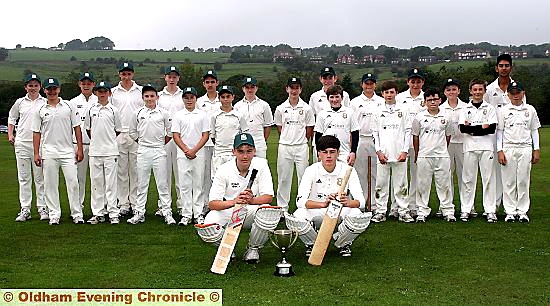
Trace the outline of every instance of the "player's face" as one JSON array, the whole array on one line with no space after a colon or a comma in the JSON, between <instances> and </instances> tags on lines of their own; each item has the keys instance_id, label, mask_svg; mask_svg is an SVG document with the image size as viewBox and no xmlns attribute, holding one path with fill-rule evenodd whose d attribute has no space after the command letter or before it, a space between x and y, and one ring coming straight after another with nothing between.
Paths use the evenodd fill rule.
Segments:
<instances>
[{"instance_id":1,"label":"player's face","mask_svg":"<svg viewBox=\"0 0 550 306\"><path fill-rule=\"evenodd\" d=\"M44 89L46 96L49 100L50 99L54 98L53 99L57 98L60 92L60 87L50 86L52 87L46 88Z\"/></svg>"},{"instance_id":2,"label":"player's face","mask_svg":"<svg viewBox=\"0 0 550 306\"><path fill-rule=\"evenodd\" d=\"M343 97L339 94L335 94L337 95L329 95L328 98L330 104L332 108L337 108L341 106L342 98Z\"/></svg>"},{"instance_id":3,"label":"player's face","mask_svg":"<svg viewBox=\"0 0 550 306\"><path fill-rule=\"evenodd\" d=\"M498 74L499 77L509 77L512 70L512 66L511 66L510 62L509 62L505 60L500 60L502 61L498 62L495 69Z\"/></svg>"},{"instance_id":4,"label":"player's face","mask_svg":"<svg viewBox=\"0 0 550 306\"><path fill-rule=\"evenodd\" d=\"M124 82L125 81L132 81L134 76L134 72L129 70L124 70L119 72L119 76L120 80Z\"/></svg>"},{"instance_id":5,"label":"player's face","mask_svg":"<svg viewBox=\"0 0 550 306\"><path fill-rule=\"evenodd\" d=\"M189 110L194 110L195 108L197 97L194 95L190 93L187 93L183 95L183 101L186 109Z\"/></svg>"},{"instance_id":6,"label":"player's face","mask_svg":"<svg viewBox=\"0 0 550 306\"><path fill-rule=\"evenodd\" d=\"M522 104L523 102L524 95L524 91L522 91L514 89L514 90L511 91L507 93L510 100L512 104L518 106Z\"/></svg>"},{"instance_id":7,"label":"player's face","mask_svg":"<svg viewBox=\"0 0 550 306\"><path fill-rule=\"evenodd\" d=\"M227 92L225 92L220 95L219 96L220 101L223 107L231 106L231 105L234 99L234 96L231 94Z\"/></svg>"},{"instance_id":8,"label":"player's face","mask_svg":"<svg viewBox=\"0 0 550 306\"><path fill-rule=\"evenodd\" d=\"M289 97L294 98L296 98L300 96L302 89L300 85L298 84L293 84L291 85L286 87L286 91L289 95Z\"/></svg>"},{"instance_id":9,"label":"player's face","mask_svg":"<svg viewBox=\"0 0 550 306\"><path fill-rule=\"evenodd\" d=\"M258 89L259 88L255 85L251 84L246 84L246 85L242 87L243 92L248 96L255 96Z\"/></svg>"},{"instance_id":10,"label":"player's face","mask_svg":"<svg viewBox=\"0 0 550 306\"><path fill-rule=\"evenodd\" d=\"M323 75L325 76L320 76L320 81L323 85L325 88L330 86L334 85L337 80L337 77L333 75Z\"/></svg>"},{"instance_id":11,"label":"player's face","mask_svg":"<svg viewBox=\"0 0 550 306\"><path fill-rule=\"evenodd\" d=\"M481 84L474 84L470 89L470 94L472 95L473 99L477 101L481 101L483 98L484 93L485 95L485 86Z\"/></svg>"},{"instance_id":12,"label":"player's face","mask_svg":"<svg viewBox=\"0 0 550 306\"><path fill-rule=\"evenodd\" d=\"M155 104L158 98L158 96L156 92L152 90L150 90L142 93L142 96L145 103L150 105Z\"/></svg>"},{"instance_id":13,"label":"player's face","mask_svg":"<svg viewBox=\"0 0 550 306\"><path fill-rule=\"evenodd\" d=\"M38 81L34 80L30 80L24 87L27 93L31 95L35 95L39 93L41 86L41 85Z\"/></svg>"},{"instance_id":14,"label":"player's face","mask_svg":"<svg viewBox=\"0 0 550 306\"><path fill-rule=\"evenodd\" d=\"M93 88L95 85L95 83L88 79L83 79L85 80L79 81L79 87L81 91L81 93L87 96L91 95L93 90Z\"/></svg>"},{"instance_id":15,"label":"player's face","mask_svg":"<svg viewBox=\"0 0 550 306\"><path fill-rule=\"evenodd\" d=\"M170 72L169 74L165 75L165 81L167 85L177 85L180 79L180 76L175 72Z\"/></svg>"},{"instance_id":16,"label":"player's face","mask_svg":"<svg viewBox=\"0 0 550 306\"><path fill-rule=\"evenodd\" d=\"M437 95L425 97L425 104L428 110L437 110L441 102L441 98L436 94Z\"/></svg>"},{"instance_id":17,"label":"player's face","mask_svg":"<svg viewBox=\"0 0 550 306\"><path fill-rule=\"evenodd\" d=\"M339 155L339 150L332 148L327 148L326 150L322 150L318 151L318 156L321 161L324 168L332 168L335 166L337 159Z\"/></svg>"},{"instance_id":18,"label":"player's face","mask_svg":"<svg viewBox=\"0 0 550 306\"><path fill-rule=\"evenodd\" d=\"M397 94L397 92L395 88L390 88L390 89L383 91L382 92L382 96L385 100L387 102L395 102L395 98Z\"/></svg>"},{"instance_id":19,"label":"player's face","mask_svg":"<svg viewBox=\"0 0 550 306\"><path fill-rule=\"evenodd\" d=\"M411 90L415 90L417 91L421 90L424 84L424 80L421 78L414 77L407 80L407 84Z\"/></svg>"},{"instance_id":20,"label":"player's face","mask_svg":"<svg viewBox=\"0 0 550 306\"><path fill-rule=\"evenodd\" d=\"M256 151L255 147L245 144L244 144L235 149L233 149L233 153L236 157L236 159L237 167L240 169L244 168L248 168L252 159L256 153Z\"/></svg>"},{"instance_id":21,"label":"player's face","mask_svg":"<svg viewBox=\"0 0 550 306\"><path fill-rule=\"evenodd\" d=\"M363 92L368 93L373 93L376 87L376 83L371 80L367 80L366 82L362 82L361 86L363 90Z\"/></svg>"},{"instance_id":22,"label":"player's face","mask_svg":"<svg viewBox=\"0 0 550 306\"><path fill-rule=\"evenodd\" d=\"M448 100L449 99L457 99L460 93L460 90L458 86L454 85L449 85L444 89L444 93Z\"/></svg>"},{"instance_id":23,"label":"player's face","mask_svg":"<svg viewBox=\"0 0 550 306\"><path fill-rule=\"evenodd\" d=\"M214 78L209 76L210 77L206 77L203 81L203 85L207 92L212 92L216 91L217 86L219 85L219 81Z\"/></svg>"},{"instance_id":24,"label":"player's face","mask_svg":"<svg viewBox=\"0 0 550 306\"><path fill-rule=\"evenodd\" d=\"M110 98L111 92L112 91L103 88L96 90L95 93L98 98L99 102L105 103L106 101L107 103L109 96Z\"/></svg>"}]
</instances>

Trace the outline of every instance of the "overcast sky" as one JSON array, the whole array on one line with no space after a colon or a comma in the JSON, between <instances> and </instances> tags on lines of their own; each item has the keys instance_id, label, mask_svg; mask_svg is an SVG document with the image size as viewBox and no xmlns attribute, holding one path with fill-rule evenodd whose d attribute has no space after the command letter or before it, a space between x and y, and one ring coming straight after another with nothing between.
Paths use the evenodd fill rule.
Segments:
<instances>
[{"instance_id":1,"label":"overcast sky","mask_svg":"<svg viewBox=\"0 0 550 306\"><path fill-rule=\"evenodd\" d=\"M165 49L190 47L195 49L199 47L208 48L223 45L259 44L274 45L281 43L303 48L329 44L358 46L369 45L378 46L382 44L402 48L424 45L432 47L442 47L446 45L486 41L501 45L542 44L550 41L550 23L548 16L550 0L469 0L455 1L433 0L402 1L392 0L373 1L365 0L334 1L316 0L166 0L98 1L58 0L50 2L42 0L16 0L2 2L0 47L15 48L15 45L49 47L78 38L84 41L96 36L105 36L113 40L117 49Z\"/></svg>"}]
</instances>

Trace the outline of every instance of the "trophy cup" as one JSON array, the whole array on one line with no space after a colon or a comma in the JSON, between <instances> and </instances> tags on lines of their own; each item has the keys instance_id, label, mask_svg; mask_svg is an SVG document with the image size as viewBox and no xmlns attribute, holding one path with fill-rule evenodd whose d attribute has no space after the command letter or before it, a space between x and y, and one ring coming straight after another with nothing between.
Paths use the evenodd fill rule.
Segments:
<instances>
[{"instance_id":1,"label":"trophy cup","mask_svg":"<svg viewBox=\"0 0 550 306\"><path fill-rule=\"evenodd\" d=\"M287 277L295 275L292 269L292 265L286 261L285 252L294 244L298 237L298 232L286 229L278 229L270 232L270 239L273 245L281 251L282 255L282 260L276 265L276 269L274 273L275 276Z\"/></svg>"}]
</instances>

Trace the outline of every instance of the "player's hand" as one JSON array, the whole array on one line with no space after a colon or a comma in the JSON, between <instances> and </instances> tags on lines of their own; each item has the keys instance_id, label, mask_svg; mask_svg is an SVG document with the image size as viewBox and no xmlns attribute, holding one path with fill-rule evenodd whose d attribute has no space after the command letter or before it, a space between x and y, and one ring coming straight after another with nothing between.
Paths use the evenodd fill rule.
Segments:
<instances>
[{"instance_id":1,"label":"player's hand","mask_svg":"<svg viewBox=\"0 0 550 306\"><path fill-rule=\"evenodd\" d=\"M402 162L406 161L408 153L406 152L401 152L398 157L397 160L398 162Z\"/></svg>"},{"instance_id":2,"label":"player's hand","mask_svg":"<svg viewBox=\"0 0 550 306\"><path fill-rule=\"evenodd\" d=\"M39 154L35 154L34 157L34 162L36 166L41 167L42 164L40 155Z\"/></svg>"},{"instance_id":3,"label":"player's hand","mask_svg":"<svg viewBox=\"0 0 550 306\"><path fill-rule=\"evenodd\" d=\"M84 158L82 149L77 149L76 154L75 152L75 157L77 162L81 162Z\"/></svg>"},{"instance_id":4,"label":"player's hand","mask_svg":"<svg viewBox=\"0 0 550 306\"><path fill-rule=\"evenodd\" d=\"M349 205L349 199L346 194L342 194L339 198L339 202L343 204L344 207L348 207Z\"/></svg>"},{"instance_id":5,"label":"player's hand","mask_svg":"<svg viewBox=\"0 0 550 306\"><path fill-rule=\"evenodd\" d=\"M195 159L196 157L196 153L193 149L189 149L185 154L188 159Z\"/></svg>"},{"instance_id":6,"label":"player's hand","mask_svg":"<svg viewBox=\"0 0 550 306\"><path fill-rule=\"evenodd\" d=\"M507 164L507 160L505 155L503 151L500 151L496 154L498 154L498 161L501 165L505 165Z\"/></svg>"},{"instance_id":7,"label":"player's hand","mask_svg":"<svg viewBox=\"0 0 550 306\"><path fill-rule=\"evenodd\" d=\"M534 150L532 153L532 158L531 163L534 164L538 163L540 159L540 151L538 150Z\"/></svg>"},{"instance_id":8,"label":"player's hand","mask_svg":"<svg viewBox=\"0 0 550 306\"><path fill-rule=\"evenodd\" d=\"M15 141L15 136L12 135L8 137L8 140L10 144L14 145Z\"/></svg>"},{"instance_id":9,"label":"player's hand","mask_svg":"<svg viewBox=\"0 0 550 306\"><path fill-rule=\"evenodd\" d=\"M484 129L488 129L490 125L488 124L482 124L482 128Z\"/></svg>"},{"instance_id":10,"label":"player's hand","mask_svg":"<svg viewBox=\"0 0 550 306\"><path fill-rule=\"evenodd\" d=\"M246 189L240 193L237 197L236 199L238 204L250 204L252 200L253 196L252 192L250 189Z\"/></svg>"},{"instance_id":11,"label":"player's hand","mask_svg":"<svg viewBox=\"0 0 550 306\"><path fill-rule=\"evenodd\" d=\"M465 122L464 120L464 125L468 126L472 124L470 122L466 120Z\"/></svg>"},{"instance_id":12,"label":"player's hand","mask_svg":"<svg viewBox=\"0 0 550 306\"><path fill-rule=\"evenodd\" d=\"M349 154L347 158L347 162L349 166L354 166L354 165L356 158L356 153L353 152Z\"/></svg>"},{"instance_id":13,"label":"player's hand","mask_svg":"<svg viewBox=\"0 0 550 306\"><path fill-rule=\"evenodd\" d=\"M388 160L387 157L381 152L380 151L376 152L376 153L381 164L386 164Z\"/></svg>"}]
</instances>

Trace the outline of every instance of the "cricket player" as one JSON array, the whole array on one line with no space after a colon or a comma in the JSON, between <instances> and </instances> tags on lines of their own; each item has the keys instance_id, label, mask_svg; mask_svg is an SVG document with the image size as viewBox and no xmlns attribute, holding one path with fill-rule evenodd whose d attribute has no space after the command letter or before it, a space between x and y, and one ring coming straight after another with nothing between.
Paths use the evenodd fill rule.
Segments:
<instances>
[{"instance_id":1,"label":"cricket player","mask_svg":"<svg viewBox=\"0 0 550 306\"><path fill-rule=\"evenodd\" d=\"M216 72L212 70L208 70L203 76L203 85L206 91L205 95L197 98L197 108L207 112L209 123L214 113L218 111L221 105L217 90L219 82ZM204 180L203 187L204 185L203 195L205 198L208 196L212 183L211 169L213 156L214 146L213 141L209 138L203 148L205 159ZM202 214L202 218L207 214L207 205L205 205L205 210Z\"/></svg>"},{"instance_id":2,"label":"cricket player","mask_svg":"<svg viewBox=\"0 0 550 306\"><path fill-rule=\"evenodd\" d=\"M89 149L90 139L85 131L84 124L86 114L91 106L97 103L97 97L92 93L95 85L94 77L91 72L83 72L79 74L78 84L81 94L69 101L76 106L81 118L81 126L83 145L83 160L77 164L79 189L79 201L82 207L84 206L87 172L89 165ZM76 150L76 139L73 135L73 142Z\"/></svg>"},{"instance_id":3,"label":"cricket player","mask_svg":"<svg viewBox=\"0 0 550 306\"><path fill-rule=\"evenodd\" d=\"M315 143L324 135L332 135L341 140L341 146L339 150L340 155L339 159L351 166L355 164L357 150L359 139L359 125L357 121L357 117L349 107L342 106L343 88L337 84L327 89L327 94L331 107L320 112L317 116L314 129L315 133Z\"/></svg>"},{"instance_id":4,"label":"cricket player","mask_svg":"<svg viewBox=\"0 0 550 306\"><path fill-rule=\"evenodd\" d=\"M326 109L330 109L330 105L326 91L328 90L328 88L335 85L338 79L338 77L333 67L326 66L321 69L320 73L319 80L322 85L321 89L315 92L310 96L309 103L310 106L313 110L316 117L321 111ZM347 107L350 105L350 101L349 94L344 91L342 97L342 105Z\"/></svg>"},{"instance_id":5,"label":"cricket player","mask_svg":"<svg viewBox=\"0 0 550 306\"><path fill-rule=\"evenodd\" d=\"M246 118L250 134L252 134L254 138L256 146L256 153L260 157L267 158L267 142L271 129L274 124L273 117L269 104L256 96L258 90L257 81L254 77L246 77L243 81L242 89L245 95L243 99L235 104L235 110L242 114Z\"/></svg>"},{"instance_id":6,"label":"cricket player","mask_svg":"<svg viewBox=\"0 0 550 306\"><path fill-rule=\"evenodd\" d=\"M496 109L484 100L486 84L483 80L475 79L470 82L469 89L472 98L470 102L461 112L459 118L459 128L463 136L463 144L464 160L462 177L464 186L463 190L460 194L461 204L461 212L460 219L467 223L474 204L474 199L476 191L478 168L480 169L483 187L483 208L489 223L497 222L496 209L496 199L495 154L495 143L496 139L495 134L497 123L497 118Z\"/></svg>"},{"instance_id":7,"label":"cricket player","mask_svg":"<svg viewBox=\"0 0 550 306\"><path fill-rule=\"evenodd\" d=\"M219 166L230 160L234 159L233 150L233 143L235 135L241 133L248 131L248 126L246 120L243 115L234 110L232 103L234 99L234 89L230 86L225 85L219 87L219 98L221 105L219 109L214 112L211 118L211 128L210 137L214 145L214 155L212 159L211 174L212 181Z\"/></svg>"},{"instance_id":8,"label":"cricket player","mask_svg":"<svg viewBox=\"0 0 550 306\"><path fill-rule=\"evenodd\" d=\"M32 123L33 139L34 163L38 166L43 168L45 201L48 208L50 225L58 225L60 221L61 211L59 200L59 168L63 169L72 218L75 224L84 224L82 208L79 202L79 195L76 163L83 159L82 137L80 127L81 121L77 108L73 105L59 97L60 89L59 81L55 78L46 78L43 87L46 94L47 102L36 109ZM73 129L77 142L76 154L72 141Z\"/></svg>"},{"instance_id":9,"label":"cricket player","mask_svg":"<svg viewBox=\"0 0 550 306\"><path fill-rule=\"evenodd\" d=\"M452 124L453 128L449 145L447 146L451 164L451 198L454 198L454 193L453 174L456 175L459 194L463 188L462 178L463 160L464 155L463 150L463 138L458 126L459 113L468 105L458 97L460 94L460 81L449 77L444 83L443 88L446 101L440 105L439 109L447 116L447 120ZM474 208L472 208L471 215L477 215ZM437 215L441 217L443 216L440 210Z\"/></svg>"},{"instance_id":10,"label":"cricket player","mask_svg":"<svg viewBox=\"0 0 550 306\"><path fill-rule=\"evenodd\" d=\"M305 170L309 165L309 149L308 142L313 138L313 129L315 125L315 119L313 111L309 105L300 98L302 87L302 83L300 79L295 77L290 77L287 82L286 91L288 94L288 99L275 108L274 121L279 134L279 141L277 161L278 184L277 197L277 206L281 207L287 213L290 200L290 195L294 166L296 164L297 179L299 184Z\"/></svg>"},{"instance_id":11,"label":"cricket player","mask_svg":"<svg viewBox=\"0 0 550 306\"><path fill-rule=\"evenodd\" d=\"M424 95L422 88L425 82L424 72L417 68L413 68L408 73L407 83L408 87L406 91L399 93L396 97L397 104L403 104L403 107L408 108L408 112L411 120L421 111L424 109ZM411 147L409 148L408 155L410 160L409 169L409 175L410 179L409 184L409 193L407 199L411 216L415 217L417 215L416 198L416 165L414 162L415 157L411 139ZM392 207L393 211L394 216L396 207Z\"/></svg>"},{"instance_id":12,"label":"cricket player","mask_svg":"<svg viewBox=\"0 0 550 306\"><path fill-rule=\"evenodd\" d=\"M142 94L145 105L136 111L130 122L129 132L129 136L138 143L137 166L138 164L138 194L133 217L126 221L130 224L136 224L145 221L145 216L151 169L153 170L162 211L162 215L167 225L172 225L176 223L172 216L171 205L171 200L168 182L166 178L166 161L167 155L164 147L171 139L171 118L169 113L163 108L157 106L158 96L157 90L152 85L148 84L142 87Z\"/></svg>"},{"instance_id":13,"label":"cricket player","mask_svg":"<svg viewBox=\"0 0 550 306\"><path fill-rule=\"evenodd\" d=\"M439 109L439 104L442 102L438 90L428 89L424 94L426 110L422 111L416 115L412 122L411 133L413 136L413 145L415 153L415 159L414 161L417 165L417 185L416 201L418 208L418 214L415 222L425 222L431 211L428 205L433 177L435 178L435 183L439 204L440 210L444 219L449 222L455 222L454 211L454 206L452 202L450 162L449 154L447 149L453 130L453 126L444 112Z\"/></svg>"},{"instance_id":14,"label":"cricket player","mask_svg":"<svg viewBox=\"0 0 550 306\"><path fill-rule=\"evenodd\" d=\"M135 111L143 106L143 102L141 94L141 86L137 85L133 79L135 74L133 64L128 62L124 62L119 65L119 75L120 81L118 85L112 89L111 103L119 110L122 124L122 131L117 137L118 148L120 153L118 161L118 189L118 204L120 208L120 216L128 215L136 202L137 194L137 150L138 146L136 142L128 136L129 125L131 118Z\"/></svg>"},{"instance_id":15,"label":"cricket player","mask_svg":"<svg viewBox=\"0 0 550 306\"><path fill-rule=\"evenodd\" d=\"M186 87L183 91L183 100L185 108L174 115L172 119L172 126L171 130L175 143L179 148L178 153L178 178L180 182L180 193L182 200L182 206L177 208L182 211L182 218L178 224L184 226L189 224L194 218L197 223L203 223L202 211L205 205L204 188L204 152L201 150L209 138L210 124L207 113L196 107L197 95L197 90L193 87Z\"/></svg>"},{"instance_id":16,"label":"cricket player","mask_svg":"<svg viewBox=\"0 0 550 306\"><path fill-rule=\"evenodd\" d=\"M105 81L100 81L96 86L94 92L97 97L98 101L89 108L85 116L85 120L84 125L90 140L89 151L89 157L91 185L91 210L93 215L87 222L91 224L96 224L105 222L104 215L108 214L109 220L111 224L119 224L119 209L117 203L117 162L119 154L118 145L116 139L117 135L121 133L122 129L122 125L119 110L110 103L111 89L111 84Z\"/></svg>"},{"instance_id":17,"label":"cricket player","mask_svg":"<svg viewBox=\"0 0 550 306\"><path fill-rule=\"evenodd\" d=\"M362 76L361 82L362 94L350 101L350 105L357 117L357 120L360 127L359 134L359 140L356 159L354 167L357 171L363 192L366 199L368 198L368 157L371 157L371 195L370 199L373 200L375 195L374 186L376 182L376 162L377 158L372 133L372 123L377 109L385 103L384 99L375 93L377 79L375 75L371 73L367 73Z\"/></svg>"},{"instance_id":18,"label":"cricket player","mask_svg":"<svg viewBox=\"0 0 550 306\"><path fill-rule=\"evenodd\" d=\"M409 117L408 108L401 103L396 103L397 85L394 81L385 81L382 86L382 96L385 100L384 105L378 108L372 127L376 153L378 158L377 167L377 175L375 189L375 214L371 220L377 223L386 221L386 215L390 184L390 177L396 204L398 207L398 220L407 223L414 222L414 218L410 214L407 199L407 160L411 137L411 122Z\"/></svg>"},{"instance_id":19,"label":"cricket player","mask_svg":"<svg viewBox=\"0 0 550 306\"><path fill-rule=\"evenodd\" d=\"M242 227L251 229L247 250L242 259L249 263L255 263L259 261L259 250L267 242L269 232L276 228L282 214L282 208L270 205L274 194L271 173L266 159L258 157L255 151L255 141L252 135L248 133L240 133L235 136L233 144L233 153L235 158L218 167L209 196L209 203L210 211L207 215L204 224L195 225L198 236L204 241L218 246L222 239L226 225L230 223L235 204L245 204L247 213ZM246 189L253 168L259 171L250 189Z\"/></svg>"},{"instance_id":20,"label":"cricket player","mask_svg":"<svg viewBox=\"0 0 550 306\"><path fill-rule=\"evenodd\" d=\"M42 168L34 164L32 121L33 121L35 111L46 103L46 100L40 95L41 81L38 75L32 73L25 76L24 83L24 88L27 93L24 97L17 99L9 111L8 124L8 141L13 145L16 158L19 187L19 200L21 209L15 221L19 222L23 222L31 218L32 190L32 182L34 177L36 201L37 210L41 220L49 220L48 210L45 203L44 196L44 186ZM17 135L14 134L16 124L18 126L17 131Z\"/></svg>"},{"instance_id":21,"label":"cricket player","mask_svg":"<svg viewBox=\"0 0 550 306\"><path fill-rule=\"evenodd\" d=\"M170 66L165 68L165 72L164 79L167 85L158 94L158 100L157 105L167 111L171 116L184 108L182 97L183 90L178 85L180 78L180 70L175 66ZM177 168L177 150L179 149L172 138L164 147L166 152L166 168L167 174L166 179L171 199L172 185L172 175L174 176L174 180L177 199L177 207L182 207ZM159 198L158 203L158 208L155 215L162 216L162 203Z\"/></svg>"},{"instance_id":22,"label":"cricket player","mask_svg":"<svg viewBox=\"0 0 550 306\"><path fill-rule=\"evenodd\" d=\"M536 110L530 105L526 104L523 84L512 81L508 86L507 90L510 103L501 107L498 118L497 141L498 160L501 165L503 191L503 204L506 215L505 222L513 222L517 219L521 222L529 222L528 212L530 205L529 189L531 164L536 164L540 159L540 147L538 130L541 126Z\"/></svg>"},{"instance_id":23,"label":"cricket player","mask_svg":"<svg viewBox=\"0 0 550 306\"><path fill-rule=\"evenodd\" d=\"M338 160L340 143L337 137L330 135L325 135L320 138L317 144L318 154L320 161L313 164L306 169L299 186L296 204L297 210L291 215L285 213L285 221L288 228L297 231L306 248L306 256L309 257L317 236L317 231L331 201L335 200L341 202L343 206L340 215L340 220L337 231L334 235L334 244L339 250L342 257L351 257L351 245L358 235L365 231L370 223L372 212L361 213L365 206L365 201L357 173L353 168L348 181L348 192L337 197L343 178L349 166Z\"/></svg>"}]
</instances>

